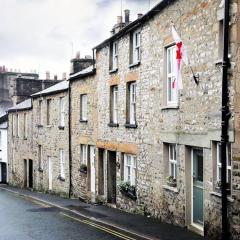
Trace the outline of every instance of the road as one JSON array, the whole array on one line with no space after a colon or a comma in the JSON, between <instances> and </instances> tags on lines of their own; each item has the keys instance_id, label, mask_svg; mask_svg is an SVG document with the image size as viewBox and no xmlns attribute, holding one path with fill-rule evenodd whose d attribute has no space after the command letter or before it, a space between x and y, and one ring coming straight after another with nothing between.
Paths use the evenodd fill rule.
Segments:
<instances>
[{"instance_id":1,"label":"road","mask_svg":"<svg viewBox=\"0 0 240 240\"><path fill-rule=\"evenodd\" d=\"M49 240L115 240L119 239L132 240L137 239L131 237L125 233L112 229L108 228L85 219L70 215L56 208L41 204L8 192L0 190L0 240Z\"/></svg>"}]
</instances>

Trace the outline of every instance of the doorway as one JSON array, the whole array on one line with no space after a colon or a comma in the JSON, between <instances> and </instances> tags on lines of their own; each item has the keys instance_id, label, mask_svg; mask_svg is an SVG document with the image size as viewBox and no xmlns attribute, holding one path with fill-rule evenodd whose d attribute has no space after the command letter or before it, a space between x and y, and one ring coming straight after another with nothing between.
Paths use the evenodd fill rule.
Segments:
<instances>
[{"instance_id":1,"label":"doorway","mask_svg":"<svg viewBox=\"0 0 240 240\"><path fill-rule=\"evenodd\" d=\"M27 168L27 161L28 160L24 159L24 188L27 188L28 187L28 183Z\"/></svg>"},{"instance_id":2,"label":"doorway","mask_svg":"<svg viewBox=\"0 0 240 240\"><path fill-rule=\"evenodd\" d=\"M5 162L1 162L1 177L0 182L3 183L7 183L7 166Z\"/></svg>"},{"instance_id":3,"label":"doorway","mask_svg":"<svg viewBox=\"0 0 240 240\"><path fill-rule=\"evenodd\" d=\"M204 220L203 213L203 150L201 149L192 149L192 190L191 188L192 194L192 224L197 226L201 228L203 227Z\"/></svg>"},{"instance_id":4,"label":"doorway","mask_svg":"<svg viewBox=\"0 0 240 240\"><path fill-rule=\"evenodd\" d=\"M108 151L107 169L107 199L108 203L115 204L116 204L116 152L112 151Z\"/></svg>"},{"instance_id":5,"label":"doorway","mask_svg":"<svg viewBox=\"0 0 240 240\"><path fill-rule=\"evenodd\" d=\"M33 160L29 160L29 172L28 181L29 185L28 186L29 188L33 188Z\"/></svg>"}]
</instances>

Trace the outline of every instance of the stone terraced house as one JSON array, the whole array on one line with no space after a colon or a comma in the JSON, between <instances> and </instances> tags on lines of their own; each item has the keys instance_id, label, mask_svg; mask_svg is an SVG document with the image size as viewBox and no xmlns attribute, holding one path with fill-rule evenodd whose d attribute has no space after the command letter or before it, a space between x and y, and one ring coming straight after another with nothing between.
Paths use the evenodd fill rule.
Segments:
<instances>
[{"instance_id":1,"label":"stone terraced house","mask_svg":"<svg viewBox=\"0 0 240 240\"><path fill-rule=\"evenodd\" d=\"M29 186L24 183L29 167L24 171L25 159L33 159L33 184L35 188L45 191L51 189L57 193L67 193L84 201L102 202L131 212L153 217L169 223L188 228L212 239L219 239L221 227L221 132L223 29L223 7L220 0L188 0L163 0L144 15L139 15L137 20L129 23L129 11L125 11L125 23L120 17L112 32L112 36L94 48L95 64L83 70L74 68L69 78L69 89L65 91L46 93L42 92L32 96L32 109L29 115L32 121L26 146L20 146L24 140L16 137L18 117L31 109L12 109L9 113L9 148L14 149L9 152L12 185L18 180L21 186ZM230 20L230 67L228 73L231 116L229 123L229 143L227 147L227 167L228 207L230 230L233 239L240 239L240 172L239 97L240 89L238 84L240 63L239 58L240 28L238 19L240 8L240 0L231 0ZM188 50L188 56L192 69L184 64L182 71L183 89L177 91L174 83L175 77L173 68L176 48L171 32L172 22ZM65 110L69 108L69 116L66 111L64 130L58 120L61 115L61 96L65 99ZM49 175L49 161L53 167L52 175ZM199 84L194 83L193 74L198 77ZM26 152L20 152L27 146ZM15 158L15 150L19 152Z\"/></svg>"}]
</instances>

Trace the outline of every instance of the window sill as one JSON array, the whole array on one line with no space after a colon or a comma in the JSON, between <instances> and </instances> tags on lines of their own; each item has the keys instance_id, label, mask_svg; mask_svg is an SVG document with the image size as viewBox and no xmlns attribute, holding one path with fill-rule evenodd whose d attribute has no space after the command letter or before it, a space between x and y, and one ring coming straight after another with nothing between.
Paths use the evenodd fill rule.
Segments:
<instances>
[{"instance_id":1,"label":"window sill","mask_svg":"<svg viewBox=\"0 0 240 240\"><path fill-rule=\"evenodd\" d=\"M58 126L59 130L64 130L64 126Z\"/></svg>"},{"instance_id":2,"label":"window sill","mask_svg":"<svg viewBox=\"0 0 240 240\"><path fill-rule=\"evenodd\" d=\"M81 120L80 118L79 122L82 123L88 123L88 120Z\"/></svg>"},{"instance_id":3,"label":"window sill","mask_svg":"<svg viewBox=\"0 0 240 240\"><path fill-rule=\"evenodd\" d=\"M112 74L117 72L118 70L118 68L110 70L109 69L109 74Z\"/></svg>"},{"instance_id":4,"label":"window sill","mask_svg":"<svg viewBox=\"0 0 240 240\"><path fill-rule=\"evenodd\" d=\"M220 198L222 198L222 194L218 192L213 191L209 193L211 194L210 195ZM234 202L234 199L230 196L227 197L227 198L229 202Z\"/></svg>"},{"instance_id":5,"label":"window sill","mask_svg":"<svg viewBox=\"0 0 240 240\"><path fill-rule=\"evenodd\" d=\"M137 128L139 126L136 124L132 124L126 123L125 126L127 128Z\"/></svg>"},{"instance_id":6,"label":"window sill","mask_svg":"<svg viewBox=\"0 0 240 240\"><path fill-rule=\"evenodd\" d=\"M138 62L130 64L129 67L130 68L136 67L140 65L141 63L139 60Z\"/></svg>"},{"instance_id":7,"label":"window sill","mask_svg":"<svg viewBox=\"0 0 240 240\"><path fill-rule=\"evenodd\" d=\"M47 125L46 128L51 128L53 126L51 125Z\"/></svg>"},{"instance_id":8,"label":"window sill","mask_svg":"<svg viewBox=\"0 0 240 240\"><path fill-rule=\"evenodd\" d=\"M43 169L39 167L38 170L39 172L43 172Z\"/></svg>"},{"instance_id":9,"label":"window sill","mask_svg":"<svg viewBox=\"0 0 240 240\"><path fill-rule=\"evenodd\" d=\"M172 110L170 109L174 110L178 110L179 108L179 106L177 105L166 105L168 106L164 106L160 109L163 110Z\"/></svg>"},{"instance_id":10,"label":"window sill","mask_svg":"<svg viewBox=\"0 0 240 240\"><path fill-rule=\"evenodd\" d=\"M178 191L177 187L172 187L168 185L163 185L163 187L166 191L167 190L171 191L175 193L179 193L179 189Z\"/></svg>"},{"instance_id":11,"label":"window sill","mask_svg":"<svg viewBox=\"0 0 240 240\"><path fill-rule=\"evenodd\" d=\"M65 182L65 178L59 175L57 179L61 181Z\"/></svg>"},{"instance_id":12,"label":"window sill","mask_svg":"<svg viewBox=\"0 0 240 240\"><path fill-rule=\"evenodd\" d=\"M109 123L108 126L111 127L119 127L119 124L117 123Z\"/></svg>"}]
</instances>

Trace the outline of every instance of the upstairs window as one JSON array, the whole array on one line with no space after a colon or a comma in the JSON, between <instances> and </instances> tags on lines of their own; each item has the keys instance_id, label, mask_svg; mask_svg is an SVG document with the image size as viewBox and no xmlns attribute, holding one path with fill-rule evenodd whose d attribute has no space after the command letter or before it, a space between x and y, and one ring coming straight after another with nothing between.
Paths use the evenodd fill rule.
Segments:
<instances>
[{"instance_id":1,"label":"upstairs window","mask_svg":"<svg viewBox=\"0 0 240 240\"><path fill-rule=\"evenodd\" d=\"M136 125L136 82L129 82L127 88L127 123L131 125Z\"/></svg>"},{"instance_id":2,"label":"upstairs window","mask_svg":"<svg viewBox=\"0 0 240 240\"><path fill-rule=\"evenodd\" d=\"M169 144L169 177L171 177L176 180L177 178L177 165L176 150L176 145L174 144Z\"/></svg>"},{"instance_id":3,"label":"upstairs window","mask_svg":"<svg viewBox=\"0 0 240 240\"><path fill-rule=\"evenodd\" d=\"M113 42L112 44L111 42L110 49L110 70L112 70L113 71L118 69L118 42Z\"/></svg>"},{"instance_id":4,"label":"upstairs window","mask_svg":"<svg viewBox=\"0 0 240 240\"><path fill-rule=\"evenodd\" d=\"M80 120L82 121L86 121L88 120L87 115L87 94L84 94L80 95Z\"/></svg>"},{"instance_id":5,"label":"upstairs window","mask_svg":"<svg viewBox=\"0 0 240 240\"><path fill-rule=\"evenodd\" d=\"M43 123L43 117L42 104L42 100L39 100L38 111L39 117L38 122L39 120L39 125L41 125L42 127Z\"/></svg>"},{"instance_id":6,"label":"upstairs window","mask_svg":"<svg viewBox=\"0 0 240 240\"><path fill-rule=\"evenodd\" d=\"M42 170L42 145L38 145L38 160L39 170Z\"/></svg>"},{"instance_id":7,"label":"upstairs window","mask_svg":"<svg viewBox=\"0 0 240 240\"><path fill-rule=\"evenodd\" d=\"M81 164L83 164L87 165L88 159L88 145L81 144L80 147L80 152L81 150L80 156L80 160Z\"/></svg>"},{"instance_id":8,"label":"upstairs window","mask_svg":"<svg viewBox=\"0 0 240 240\"><path fill-rule=\"evenodd\" d=\"M26 139L28 137L27 128L28 122L27 113L24 113L24 138Z\"/></svg>"},{"instance_id":9,"label":"upstairs window","mask_svg":"<svg viewBox=\"0 0 240 240\"><path fill-rule=\"evenodd\" d=\"M127 154L124 154L124 180L125 182L129 182L131 185L136 186L136 156Z\"/></svg>"},{"instance_id":10,"label":"upstairs window","mask_svg":"<svg viewBox=\"0 0 240 240\"><path fill-rule=\"evenodd\" d=\"M16 121L16 125L17 135L16 133L17 137L19 137L20 131L20 125L19 127L20 121L19 122L20 118L19 120L19 114L17 114L16 117L17 118Z\"/></svg>"},{"instance_id":11,"label":"upstairs window","mask_svg":"<svg viewBox=\"0 0 240 240\"><path fill-rule=\"evenodd\" d=\"M118 123L118 86L111 86L110 91L111 91L110 94L110 122L116 124Z\"/></svg>"},{"instance_id":12,"label":"upstairs window","mask_svg":"<svg viewBox=\"0 0 240 240\"><path fill-rule=\"evenodd\" d=\"M59 100L59 125L60 127L64 127L65 125L65 114L64 101L64 97L61 97Z\"/></svg>"},{"instance_id":13,"label":"upstairs window","mask_svg":"<svg viewBox=\"0 0 240 240\"><path fill-rule=\"evenodd\" d=\"M175 62L176 48L175 46L171 46L166 49L166 62L167 70L166 68L167 76L167 105L172 105L176 106L178 103L178 95L176 78L175 73Z\"/></svg>"},{"instance_id":14,"label":"upstairs window","mask_svg":"<svg viewBox=\"0 0 240 240\"><path fill-rule=\"evenodd\" d=\"M138 31L135 31L131 34L130 39L130 64L136 64L140 62L141 58L141 54L140 50L141 44L141 35L140 30L136 30Z\"/></svg>"},{"instance_id":15,"label":"upstairs window","mask_svg":"<svg viewBox=\"0 0 240 240\"><path fill-rule=\"evenodd\" d=\"M47 99L47 125L50 125L51 123L50 115L51 107L51 99Z\"/></svg>"}]
</instances>

